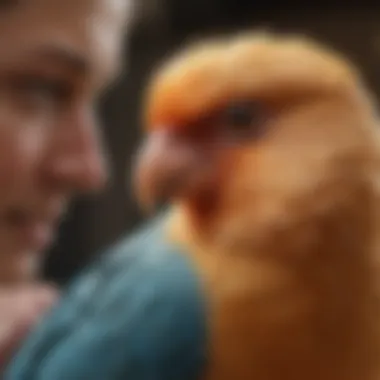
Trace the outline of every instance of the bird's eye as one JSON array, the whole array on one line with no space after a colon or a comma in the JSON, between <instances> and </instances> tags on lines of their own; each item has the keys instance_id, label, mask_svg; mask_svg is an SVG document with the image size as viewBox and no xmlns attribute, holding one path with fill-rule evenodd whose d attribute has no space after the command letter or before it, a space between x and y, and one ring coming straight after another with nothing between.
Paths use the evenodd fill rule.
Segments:
<instances>
[{"instance_id":1,"label":"bird's eye","mask_svg":"<svg viewBox=\"0 0 380 380\"><path fill-rule=\"evenodd\" d=\"M231 103L227 106L224 111L223 120L224 124L229 128L236 130L249 130L253 124L256 124L259 114L259 110L257 106L252 102L243 101Z\"/></svg>"}]
</instances>

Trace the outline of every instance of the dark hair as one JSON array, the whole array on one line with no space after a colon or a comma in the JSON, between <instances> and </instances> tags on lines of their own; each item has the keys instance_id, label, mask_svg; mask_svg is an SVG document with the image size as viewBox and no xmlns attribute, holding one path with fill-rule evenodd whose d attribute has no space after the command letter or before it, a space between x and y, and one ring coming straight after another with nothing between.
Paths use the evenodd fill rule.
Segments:
<instances>
[{"instance_id":1,"label":"dark hair","mask_svg":"<svg viewBox=\"0 0 380 380\"><path fill-rule=\"evenodd\" d=\"M0 0L0 10L1 10L11 7L15 6L18 2L18 0Z\"/></svg>"}]
</instances>

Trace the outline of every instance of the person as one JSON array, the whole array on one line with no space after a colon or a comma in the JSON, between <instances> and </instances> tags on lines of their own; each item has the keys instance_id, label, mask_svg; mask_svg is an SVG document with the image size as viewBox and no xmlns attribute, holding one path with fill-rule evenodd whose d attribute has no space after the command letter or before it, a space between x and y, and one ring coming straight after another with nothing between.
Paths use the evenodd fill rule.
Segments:
<instances>
[{"instance_id":1,"label":"person","mask_svg":"<svg viewBox=\"0 0 380 380\"><path fill-rule=\"evenodd\" d=\"M0 0L0 276L0 367L4 366L25 335L57 297L56 291L48 285L38 283L35 279L35 271L42 258L41 254L54 239L59 221L71 199L76 195L100 190L108 179L94 109L95 99L119 73L121 50L130 4L128 0Z\"/></svg>"}]
</instances>

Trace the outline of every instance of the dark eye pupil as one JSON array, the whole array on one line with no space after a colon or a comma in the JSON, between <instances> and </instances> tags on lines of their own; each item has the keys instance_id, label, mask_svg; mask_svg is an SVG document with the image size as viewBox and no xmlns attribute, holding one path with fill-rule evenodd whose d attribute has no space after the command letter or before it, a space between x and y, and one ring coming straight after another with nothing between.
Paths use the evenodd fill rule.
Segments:
<instances>
[{"instance_id":1,"label":"dark eye pupil","mask_svg":"<svg viewBox=\"0 0 380 380\"><path fill-rule=\"evenodd\" d=\"M232 127L242 128L250 126L254 120L255 112L254 108L252 104L244 103L238 103L230 105L226 110L227 123Z\"/></svg>"}]
</instances>

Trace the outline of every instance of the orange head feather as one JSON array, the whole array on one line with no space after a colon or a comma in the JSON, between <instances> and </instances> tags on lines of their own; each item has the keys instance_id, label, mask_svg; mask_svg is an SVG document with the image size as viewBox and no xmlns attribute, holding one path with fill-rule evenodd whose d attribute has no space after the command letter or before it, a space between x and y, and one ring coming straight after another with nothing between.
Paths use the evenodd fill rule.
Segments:
<instances>
[{"instance_id":1,"label":"orange head feather","mask_svg":"<svg viewBox=\"0 0 380 380\"><path fill-rule=\"evenodd\" d=\"M318 213L330 204L346 197L344 191L363 168L362 164L374 149L374 122L372 104L353 65L335 52L304 37L257 33L245 33L234 37L215 39L197 44L176 55L155 73L147 92L145 115L145 123L148 134L137 168L137 182L140 199L147 203L161 197L177 202L196 218L200 231L207 231L206 224L225 240L234 238L251 239L254 225L259 233L265 233L266 229L302 220L306 206Z\"/></svg>"}]
</instances>

